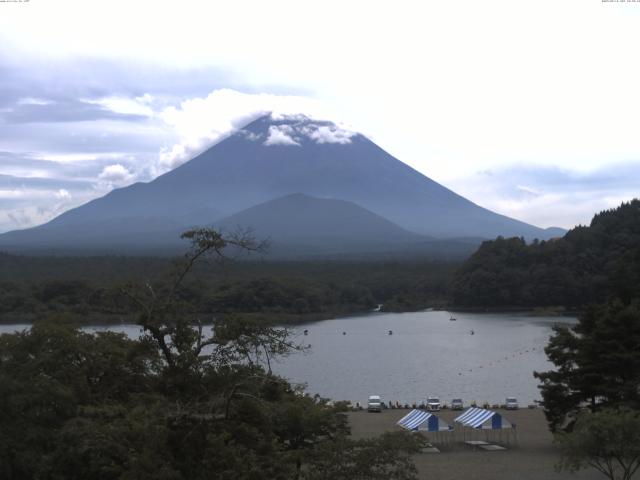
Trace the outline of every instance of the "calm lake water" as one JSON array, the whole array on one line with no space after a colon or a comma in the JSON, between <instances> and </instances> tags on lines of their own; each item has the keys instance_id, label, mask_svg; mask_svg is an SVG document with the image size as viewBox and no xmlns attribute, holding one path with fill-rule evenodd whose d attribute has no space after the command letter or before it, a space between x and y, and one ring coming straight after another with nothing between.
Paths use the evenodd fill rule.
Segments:
<instances>
[{"instance_id":1,"label":"calm lake water","mask_svg":"<svg viewBox=\"0 0 640 480\"><path fill-rule=\"evenodd\" d=\"M409 313L378 313L321 321L293 328L292 333L297 343L312 346L307 352L290 355L272 366L275 371L295 383L307 383L307 392L338 400L344 399L364 403L369 395L379 394L386 400L405 402L419 402L429 396L438 396L448 404L454 396L469 401L503 403L506 396L516 396L522 406L540 398L533 372L551 369L543 351L554 323L574 323L575 319L564 317L541 317L524 314L456 313L457 321L449 321L450 313L433 311ZM109 328L136 338L139 334L139 326L123 325ZM1 325L0 333L29 327L27 325ZM87 327L91 331L103 330L108 327ZM306 328L309 335L302 334Z\"/></svg>"}]
</instances>

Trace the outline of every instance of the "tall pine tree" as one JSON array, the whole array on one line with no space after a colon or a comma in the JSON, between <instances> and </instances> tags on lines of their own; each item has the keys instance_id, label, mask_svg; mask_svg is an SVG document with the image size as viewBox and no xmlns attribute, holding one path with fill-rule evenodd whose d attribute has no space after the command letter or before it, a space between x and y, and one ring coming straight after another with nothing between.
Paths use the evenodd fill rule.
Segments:
<instances>
[{"instance_id":1,"label":"tall pine tree","mask_svg":"<svg viewBox=\"0 0 640 480\"><path fill-rule=\"evenodd\" d=\"M551 371L533 373L542 383L540 387L543 398L546 417L552 430L570 429L579 411L586 407L594 411L607 406L626 406L640 409L640 301L625 303L617 299L603 305L589 308L574 327L556 326L554 334L545 350L550 360L558 369Z\"/></svg>"}]
</instances>

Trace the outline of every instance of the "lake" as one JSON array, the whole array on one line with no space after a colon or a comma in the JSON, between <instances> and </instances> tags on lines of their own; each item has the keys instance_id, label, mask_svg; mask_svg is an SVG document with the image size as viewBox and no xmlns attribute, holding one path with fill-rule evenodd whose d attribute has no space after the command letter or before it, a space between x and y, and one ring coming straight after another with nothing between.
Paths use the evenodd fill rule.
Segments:
<instances>
[{"instance_id":1,"label":"lake","mask_svg":"<svg viewBox=\"0 0 640 480\"><path fill-rule=\"evenodd\" d=\"M331 398L365 402L370 394L380 394L386 401L419 402L429 396L437 396L448 403L455 397L461 397L466 401L503 403L506 396L516 396L522 405L541 398L532 372L552 369L543 350L548 341L553 323L574 323L575 319L563 317L541 317L524 314L468 313L455 313L456 321L450 321L449 312L428 312L371 314L312 323L295 329L295 334L301 343L312 345L310 353L288 357L273 369L293 381L306 382L310 393L318 393ZM308 328L307 337L300 333Z\"/></svg>"},{"instance_id":2,"label":"lake","mask_svg":"<svg viewBox=\"0 0 640 480\"><path fill-rule=\"evenodd\" d=\"M565 317L543 317L527 314L455 313L456 321L450 321L450 313L438 311L409 313L377 313L320 321L292 328L292 334L297 343L311 346L307 352L294 354L273 364L274 371L296 383L307 383L307 392L338 400L349 400L364 403L369 395L378 394L386 401L419 402L429 396L436 396L448 403L455 397L462 397L466 403L474 400L478 402L503 403L506 396L516 396L522 406L541 398L532 372L552 369L543 351L555 323L574 323L576 319ZM110 329L124 332L133 337L139 336L139 327L134 325L86 328L91 331ZM29 327L27 325L0 325L0 333ZM302 334L306 328L309 335Z\"/></svg>"}]
</instances>

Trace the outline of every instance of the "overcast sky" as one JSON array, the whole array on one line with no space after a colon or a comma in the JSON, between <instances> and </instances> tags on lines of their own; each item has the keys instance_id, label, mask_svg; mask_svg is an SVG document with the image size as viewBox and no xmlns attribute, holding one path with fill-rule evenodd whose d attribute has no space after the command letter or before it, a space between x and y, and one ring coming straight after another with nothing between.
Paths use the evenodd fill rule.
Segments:
<instances>
[{"instance_id":1,"label":"overcast sky","mask_svg":"<svg viewBox=\"0 0 640 480\"><path fill-rule=\"evenodd\" d=\"M35 225L116 187L153 179L262 111L306 112L344 123L361 132L402 161L484 207L543 227L587 224L594 213L640 195L640 2L609 2L601 0L474 0L403 2L273 1L200 2L31 0L27 2L0 2L0 232Z\"/></svg>"}]
</instances>

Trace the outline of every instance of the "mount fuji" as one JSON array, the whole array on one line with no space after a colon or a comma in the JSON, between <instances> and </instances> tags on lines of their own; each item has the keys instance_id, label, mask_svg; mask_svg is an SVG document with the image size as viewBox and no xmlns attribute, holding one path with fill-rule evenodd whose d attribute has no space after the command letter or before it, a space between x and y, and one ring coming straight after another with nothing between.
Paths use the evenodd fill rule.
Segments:
<instances>
[{"instance_id":1,"label":"mount fuji","mask_svg":"<svg viewBox=\"0 0 640 480\"><path fill-rule=\"evenodd\" d=\"M364 136L326 121L317 121L301 115L284 117L266 115L255 120L189 161L147 183L137 183L119 189L62 214L42 226L0 234L0 248L9 251L70 251L75 250L144 252L151 249L173 251L184 246L179 239L180 232L197 225L254 228L257 234L267 234L281 250L286 246L301 255L322 252L352 251L357 247L365 251L400 250L449 239L453 242L471 243L500 235L545 239L562 234L561 229L544 229L495 213L475 204L432 180L393 157Z\"/></svg>"}]
</instances>

